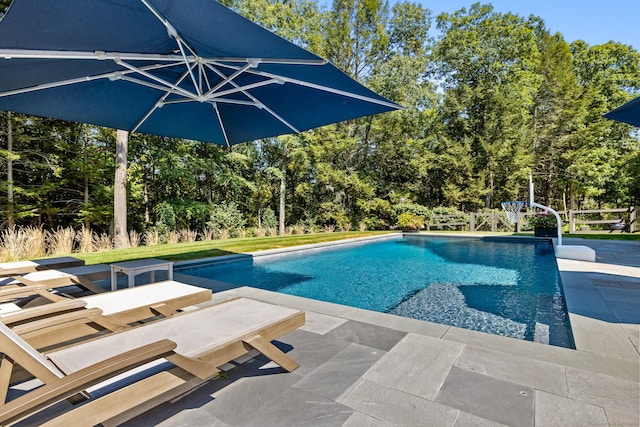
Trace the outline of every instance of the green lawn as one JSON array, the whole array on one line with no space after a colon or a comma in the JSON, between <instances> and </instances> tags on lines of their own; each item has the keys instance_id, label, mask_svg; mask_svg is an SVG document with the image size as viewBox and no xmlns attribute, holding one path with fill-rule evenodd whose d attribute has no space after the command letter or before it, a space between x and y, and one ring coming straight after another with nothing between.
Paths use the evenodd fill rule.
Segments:
<instances>
[{"instance_id":1,"label":"green lawn","mask_svg":"<svg viewBox=\"0 0 640 427\"><path fill-rule=\"evenodd\" d=\"M378 235L392 232L386 231L368 231L364 232L341 232L255 238L237 238L224 240L200 241L189 243L183 243L148 246L91 253L81 253L72 255L83 260L88 264L111 263L146 258L159 258L172 261L179 261L190 260L234 254L254 252L261 250L274 249L309 244L327 242L351 238ZM636 241L640 241L640 234L618 233L590 233L588 234L562 234L566 237L577 237L586 239ZM516 235L531 237L532 233L473 233L477 234ZM456 233L454 230L441 233Z\"/></svg>"},{"instance_id":2,"label":"green lawn","mask_svg":"<svg viewBox=\"0 0 640 427\"><path fill-rule=\"evenodd\" d=\"M351 238L385 234L391 232L379 231L367 231L365 232L341 232L254 238L238 238L222 240L200 241L189 243L183 243L147 246L91 253L83 253L73 254L73 256L85 260L86 264L111 263L146 258L159 258L172 261L182 261L264 250L309 244L334 241Z\"/></svg>"}]
</instances>

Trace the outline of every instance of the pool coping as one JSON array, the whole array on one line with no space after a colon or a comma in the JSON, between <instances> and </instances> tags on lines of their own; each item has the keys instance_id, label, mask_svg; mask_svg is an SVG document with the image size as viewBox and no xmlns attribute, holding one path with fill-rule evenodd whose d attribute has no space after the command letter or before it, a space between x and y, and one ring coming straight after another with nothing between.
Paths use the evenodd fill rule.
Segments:
<instances>
[{"instance_id":1,"label":"pool coping","mask_svg":"<svg viewBox=\"0 0 640 427\"><path fill-rule=\"evenodd\" d=\"M631 324L631 332L619 322L612 322L601 313L591 312L588 306L585 310L584 293L588 293L594 299L600 294L593 292L592 276L631 274L635 278L640 278L640 268L616 266L612 264L556 259L563 286L576 346L575 350L511 338L383 313L248 287L232 288L223 282L186 275L179 272L181 268L214 262L224 262L245 258L279 254L302 250L309 250L375 240L401 238L404 234L399 233L380 236L371 236L242 254L177 263L176 279L197 285L207 284L220 290L214 294L216 300L239 296L248 297L324 315L371 324L410 333L415 333L445 340L458 342L544 362L548 362L607 375L618 378L639 380L637 338L632 336L634 329L638 329L637 324ZM420 236L445 237L484 237L512 239L541 240L530 236L508 236L475 234L419 233Z\"/></svg>"}]
</instances>

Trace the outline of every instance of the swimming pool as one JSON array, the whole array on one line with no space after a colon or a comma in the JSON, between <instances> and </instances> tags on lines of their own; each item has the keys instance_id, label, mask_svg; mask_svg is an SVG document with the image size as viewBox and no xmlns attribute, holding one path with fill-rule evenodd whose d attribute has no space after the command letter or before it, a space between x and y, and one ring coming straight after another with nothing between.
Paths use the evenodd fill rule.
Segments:
<instances>
[{"instance_id":1,"label":"swimming pool","mask_svg":"<svg viewBox=\"0 0 640 427\"><path fill-rule=\"evenodd\" d=\"M410 236L354 243L318 249L289 252L285 254L251 257L230 262L220 262L180 269L181 273L220 281L239 286L248 286L366 309L522 339L575 348L552 244L545 240Z\"/></svg>"}]
</instances>

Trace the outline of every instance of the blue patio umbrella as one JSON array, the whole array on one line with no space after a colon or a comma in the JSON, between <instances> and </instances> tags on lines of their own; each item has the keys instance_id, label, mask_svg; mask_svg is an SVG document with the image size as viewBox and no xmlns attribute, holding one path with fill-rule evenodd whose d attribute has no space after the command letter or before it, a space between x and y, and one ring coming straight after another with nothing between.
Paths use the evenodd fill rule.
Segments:
<instances>
[{"instance_id":1,"label":"blue patio umbrella","mask_svg":"<svg viewBox=\"0 0 640 427\"><path fill-rule=\"evenodd\" d=\"M131 131L231 145L240 142L301 131L336 122L403 108L363 86L326 61L255 24L213 0L15 0L0 23L0 109L99 125Z\"/></svg>"},{"instance_id":2,"label":"blue patio umbrella","mask_svg":"<svg viewBox=\"0 0 640 427\"><path fill-rule=\"evenodd\" d=\"M640 96L611 111L603 115L603 117L613 120L633 125L640 127Z\"/></svg>"}]
</instances>

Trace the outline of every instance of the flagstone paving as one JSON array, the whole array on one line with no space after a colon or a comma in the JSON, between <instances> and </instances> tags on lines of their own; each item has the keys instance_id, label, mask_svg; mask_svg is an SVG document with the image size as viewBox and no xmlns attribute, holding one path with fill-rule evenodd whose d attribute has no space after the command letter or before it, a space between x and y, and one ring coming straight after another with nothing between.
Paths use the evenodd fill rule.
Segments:
<instances>
[{"instance_id":1,"label":"flagstone paving","mask_svg":"<svg viewBox=\"0 0 640 427\"><path fill-rule=\"evenodd\" d=\"M534 426L640 426L640 386L640 243L565 239L564 244L584 244L594 248L598 255L598 263L558 260L575 337L577 350L573 350L372 312L245 287L213 294L215 302L240 295L302 309L307 312L307 324L300 329L282 337L276 344L301 364L300 368L289 374L259 355L243 362L229 365L228 377L215 380L176 401L162 405L126 423L130 426L394 426ZM190 279L181 275L178 280Z\"/></svg>"}]
</instances>

